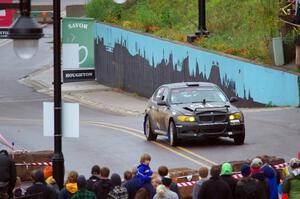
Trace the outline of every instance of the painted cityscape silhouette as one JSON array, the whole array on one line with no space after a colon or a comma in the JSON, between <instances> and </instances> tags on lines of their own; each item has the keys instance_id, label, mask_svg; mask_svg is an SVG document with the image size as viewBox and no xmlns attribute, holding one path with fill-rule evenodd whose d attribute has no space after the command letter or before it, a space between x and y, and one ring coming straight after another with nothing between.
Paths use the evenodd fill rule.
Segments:
<instances>
[{"instance_id":1,"label":"painted cityscape silhouette","mask_svg":"<svg viewBox=\"0 0 300 199\"><path fill-rule=\"evenodd\" d=\"M228 78L226 74L221 78L218 61L211 63L210 72L208 77L201 72L199 64L196 62L196 70L193 72L190 71L188 55L181 63L173 64L173 55L169 54L167 59L162 59L160 63L156 64L153 59L151 64L146 58L146 50L141 51L136 55L131 55L126 46L126 41L116 43L112 46L105 46L102 38L98 38L96 45L96 77L98 82L111 86L121 88L127 91L136 93L143 96L148 97L162 84L177 82L199 81L206 82L210 82L216 84L225 92L228 97L238 97L240 101L235 104L241 107L261 107L266 105L254 101L249 90L248 94L244 88L244 96L238 96L236 90L236 82ZM204 65L204 71L207 69Z\"/></svg>"}]
</instances>

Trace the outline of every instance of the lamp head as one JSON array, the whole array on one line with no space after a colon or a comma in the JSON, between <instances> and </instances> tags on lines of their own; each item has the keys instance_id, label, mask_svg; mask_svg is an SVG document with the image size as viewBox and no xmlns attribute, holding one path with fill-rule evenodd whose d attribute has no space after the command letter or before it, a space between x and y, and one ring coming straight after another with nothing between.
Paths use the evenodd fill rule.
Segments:
<instances>
[{"instance_id":1,"label":"lamp head","mask_svg":"<svg viewBox=\"0 0 300 199\"><path fill-rule=\"evenodd\" d=\"M114 2L118 4L122 4L126 2L128 0L113 0Z\"/></svg>"},{"instance_id":2,"label":"lamp head","mask_svg":"<svg viewBox=\"0 0 300 199\"><path fill-rule=\"evenodd\" d=\"M29 16L25 16L21 15L14 23L9 30L8 37L9 38L14 40L14 49L17 56L23 59L28 59L32 57L36 52L38 48L38 40L44 35L41 26L37 23L35 19L34 19Z\"/></svg>"}]
</instances>

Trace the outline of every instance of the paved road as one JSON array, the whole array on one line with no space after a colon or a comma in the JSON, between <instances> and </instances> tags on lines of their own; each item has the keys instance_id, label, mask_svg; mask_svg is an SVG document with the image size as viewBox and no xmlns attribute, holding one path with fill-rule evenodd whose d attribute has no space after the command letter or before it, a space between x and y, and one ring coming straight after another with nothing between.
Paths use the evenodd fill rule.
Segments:
<instances>
[{"instance_id":1,"label":"paved road","mask_svg":"<svg viewBox=\"0 0 300 199\"><path fill-rule=\"evenodd\" d=\"M245 115L247 123L246 128L247 133L245 146L234 146L230 140L220 139L212 141L204 140L196 142L188 142L183 147L171 148L165 144L166 139L160 139L155 143L147 143L142 134L142 117L125 117L81 107L80 112L80 139L63 139L63 150L65 157L67 170L75 169L84 174L88 175L91 165L96 164L109 166L113 172L122 172L138 163L139 157L142 153L147 152L154 158L151 164L154 169L163 164L173 167L186 167L197 168L202 165L209 165L214 162L218 163L223 161L250 158L259 154L277 155L286 158L290 158L300 151L299 145L300 131L300 110L295 108L271 111L246 111ZM17 147L21 147L30 150L38 150L53 149L53 138L42 137L42 102L52 100L49 96L37 93L25 86L18 83L17 80L29 73L43 66L52 62L51 37L51 26L45 29L46 37L40 41L40 49L34 58L26 61L18 59L14 54L12 48L12 43L8 43L0 47L0 121L0 132L9 140L15 142Z\"/></svg>"}]
</instances>

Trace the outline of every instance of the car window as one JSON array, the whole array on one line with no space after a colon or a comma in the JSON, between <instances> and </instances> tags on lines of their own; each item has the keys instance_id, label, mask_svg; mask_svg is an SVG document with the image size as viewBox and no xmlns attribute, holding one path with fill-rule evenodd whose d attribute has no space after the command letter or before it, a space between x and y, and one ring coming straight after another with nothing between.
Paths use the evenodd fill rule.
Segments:
<instances>
[{"instance_id":1,"label":"car window","mask_svg":"<svg viewBox=\"0 0 300 199\"><path fill-rule=\"evenodd\" d=\"M226 96L218 89L214 87L186 87L184 88L172 89L171 92L171 102L172 104L181 103L194 103L201 102L205 99L206 102L226 102L227 100Z\"/></svg>"},{"instance_id":2,"label":"car window","mask_svg":"<svg viewBox=\"0 0 300 199\"><path fill-rule=\"evenodd\" d=\"M165 90L165 87L161 87L163 88L159 88L155 94L153 98L154 101L157 101L161 99Z\"/></svg>"},{"instance_id":3,"label":"car window","mask_svg":"<svg viewBox=\"0 0 300 199\"><path fill-rule=\"evenodd\" d=\"M153 98L154 101L157 101L161 100L166 101L167 99L168 93L168 89L165 87L163 87L159 89L158 90L155 94Z\"/></svg>"}]
</instances>

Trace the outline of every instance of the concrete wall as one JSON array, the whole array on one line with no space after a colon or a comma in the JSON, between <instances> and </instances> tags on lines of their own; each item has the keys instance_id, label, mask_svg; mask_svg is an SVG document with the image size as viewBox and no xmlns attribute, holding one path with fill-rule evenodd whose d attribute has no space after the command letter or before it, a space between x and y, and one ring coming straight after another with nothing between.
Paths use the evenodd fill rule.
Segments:
<instances>
[{"instance_id":1,"label":"concrete wall","mask_svg":"<svg viewBox=\"0 0 300 199\"><path fill-rule=\"evenodd\" d=\"M221 87L229 97L233 96L237 96L241 99L240 106L263 106L270 104L280 106L299 106L299 78L297 75L285 72L255 64L239 59L211 52L188 45L173 42L107 25L98 23L96 26L96 45L95 49L96 65L96 73L97 81L112 86L120 87L132 92L136 92L145 96L150 96L157 87L164 83L187 81L207 81L215 83Z\"/></svg>"}]
</instances>

